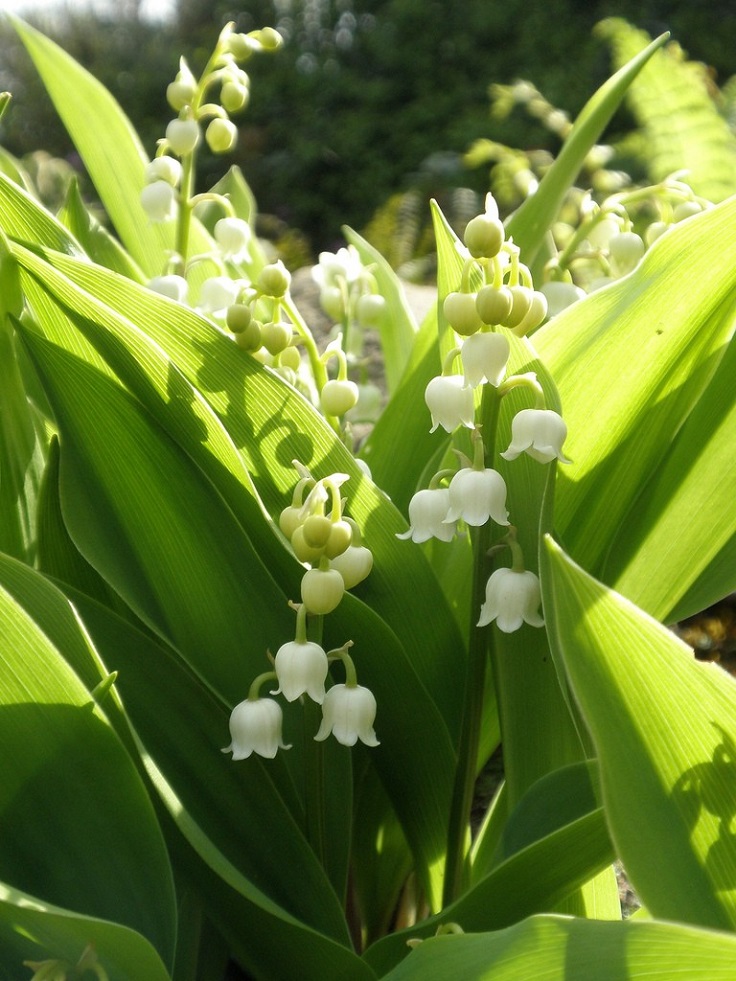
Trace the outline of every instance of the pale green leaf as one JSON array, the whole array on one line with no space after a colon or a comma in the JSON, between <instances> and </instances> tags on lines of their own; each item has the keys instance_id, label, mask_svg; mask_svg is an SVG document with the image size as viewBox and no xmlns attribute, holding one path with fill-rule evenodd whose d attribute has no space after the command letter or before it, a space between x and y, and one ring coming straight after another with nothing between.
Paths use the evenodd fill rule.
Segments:
<instances>
[{"instance_id":1,"label":"pale green leaf","mask_svg":"<svg viewBox=\"0 0 736 981\"><path fill-rule=\"evenodd\" d=\"M736 919L736 840L728 827L736 806L736 684L719 666L697 662L685 645L623 597L602 585L573 563L550 538L542 551L544 608L555 656L566 673L598 751L602 792L612 837L633 884L653 916L724 929L731 929Z\"/></svg>"}]
</instances>

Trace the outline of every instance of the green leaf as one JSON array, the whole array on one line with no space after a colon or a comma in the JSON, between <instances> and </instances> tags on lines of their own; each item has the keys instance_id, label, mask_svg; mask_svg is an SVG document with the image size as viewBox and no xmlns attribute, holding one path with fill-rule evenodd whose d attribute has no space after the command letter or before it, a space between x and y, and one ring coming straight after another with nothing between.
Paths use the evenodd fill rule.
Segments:
<instances>
[{"instance_id":1,"label":"green leaf","mask_svg":"<svg viewBox=\"0 0 736 981\"><path fill-rule=\"evenodd\" d=\"M159 828L143 785L122 745L57 647L36 623L32 611L38 605L64 648L85 643L82 633L59 594L49 586L33 584L22 605L14 596L19 584L39 576L24 569L11 590L0 586L0 702L0 744L4 761L4 777L0 791L0 816L4 845L0 859L0 878L9 885L65 909L125 925L147 937L167 963L173 958L175 911L171 873ZM62 612L44 613L49 602Z\"/></svg>"},{"instance_id":2,"label":"green leaf","mask_svg":"<svg viewBox=\"0 0 736 981\"><path fill-rule=\"evenodd\" d=\"M623 569L630 558L621 548L609 556L612 544L646 498L647 486L667 460L672 443L700 398L708 391L733 331L736 306L736 273L727 244L733 240L736 199L731 200L671 230L655 243L633 274L562 312L534 335L534 344L555 379L569 431L565 451L574 462L560 469L556 497L555 524L568 552L596 576L609 564ZM663 604L669 610L677 604L677 580L671 580L672 591ZM635 549L638 544L624 535L622 544ZM639 536L647 536L650 529L639 524Z\"/></svg>"},{"instance_id":3,"label":"green leaf","mask_svg":"<svg viewBox=\"0 0 736 981\"><path fill-rule=\"evenodd\" d=\"M0 173L0 226L9 238L34 243L34 246L46 246L65 253L80 256L84 254L81 247L66 228L47 211L25 190L4 175Z\"/></svg>"},{"instance_id":4,"label":"green leaf","mask_svg":"<svg viewBox=\"0 0 736 981\"><path fill-rule=\"evenodd\" d=\"M653 916L729 930L736 920L736 839L728 829L736 804L736 685L718 666L696 662L690 650L670 633L621 596L599 583L572 562L551 539L546 539L542 566L544 607L555 656L566 673L598 751L602 791L608 821L616 847L636 889Z\"/></svg>"},{"instance_id":5,"label":"green leaf","mask_svg":"<svg viewBox=\"0 0 736 981\"><path fill-rule=\"evenodd\" d=\"M521 259L529 266L533 266L547 232L555 219L567 191L572 185L587 155L623 100L630 85L649 60L668 38L666 34L655 40L604 83L586 104L578 116L562 148L534 194L526 199L508 221L506 227L507 234L521 250Z\"/></svg>"},{"instance_id":6,"label":"green leaf","mask_svg":"<svg viewBox=\"0 0 736 981\"><path fill-rule=\"evenodd\" d=\"M535 916L502 931L476 935L451 934L424 941L397 967L385 976L385 981L441 981L453 977L462 977L464 981L517 981L534 978L564 978L568 981L669 981L676 978L680 981L731 981L736 955L736 938L729 934L695 929L678 924L649 922L609 923L548 916Z\"/></svg>"},{"instance_id":7,"label":"green leaf","mask_svg":"<svg viewBox=\"0 0 736 981\"><path fill-rule=\"evenodd\" d=\"M126 420L133 402L121 392L105 397L107 363L67 326L57 327L60 310L45 291L85 313L73 315L86 334L92 337L158 420L214 482L236 515L244 512L234 493L238 486L204 450L203 438L222 424L241 453L260 499L273 515L288 502L296 479L291 461L297 457L319 477L336 471L351 474L348 511L358 522L375 557L374 573L357 589L365 604L348 596L328 619L326 640L334 646L355 639L359 676L378 696L381 747L374 756L424 875L432 867L432 893L437 899L454 765L452 739L459 723L460 699L456 676L465 650L438 585L420 551L394 538L406 525L389 501L365 476L313 408L288 385L253 360L200 316L88 263L68 263L58 254L52 260L88 290L104 297L104 306L22 250L17 251L39 282L32 299L43 313L46 330L96 365L96 369L62 358L79 380L74 393L66 380L56 394L72 411L81 434L96 420L93 441L106 466L124 467L117 442L131 443L124 492L118 475L111 475L107 494L121 494L112 511L124 507L131 523L150 516L150 534L132 526L123 538L151 551L149 572L144 576L127 571L123 578L140 591L146 578L153 580L164 528L183 526L187 537L212 544L224 536L226 551L237 550L240 564L229 573L221 555L208 555L207 562L218 566L212 588L219 607L238 590L239 613L226 616L233 645L240 645L239 627L251 602L255 608L251 658L257 658L294 626L269 627L268 618L286 614L284 592L276 602L277 615L260 597L269 593L268 574L254 573L258 591L240 589L250 552L225 520L220 530L201 529L202 520L217 524L220 502L196 505L177 486L182 462L165 475L160 468L173 451L158 448L158 436L135 436L144 421ZM156 575L155 589L175 590L189 620L196 615L200 634L208 618L201 585L211 575L203 570L191 579L174 574L166 584ZM258 514L247 534L261 537L270 564L280 578L287 558L292 587L301 568L285 551ZM245 675L242 653L228 665L224 650L212 661L213 643L203 638L195 653L201 668L211 676L216 662L221 685ZM111 516L106 513L94 535L88 520L75 531L65 514L71 533L86 556L95 542L111 535ZM162 350L173 360L177 398L158 395L170 369ZM133 314L150 339L111 311L111 307ZM173 499L170 506L148 505L154 490ZM191 657L192 631L182 626L181 648ZM99 408L91 412L85 404L91 391L99 389ZM405 602L407 582L422 603ZM118 340L103 346L98 337L106 331ZM72 507L81 517L85 488ZM205 412L193 426L190 405ZM174 421L177 411L190 422L188 430ZM111 565L109 545L96 561ZM407 704L418 724L406 728ZM140 595L135 608L141 613L150 598ZM117 404L122 415L117 422L107 418ZM89 499L89 507L101 507L97 493ZM99 419L105 420L109 433L100 433ZM427 802L422 809L415 807L419 795Z\"/></svg>"},{"instance_id":8,"label":"green leaf","mask_svg":"<svg viewBox=\"0 0 736 981\"><path fill-rule=\"evenodd\" d=\"M387 387L390 395L396 389L411 355L417 328L400 282L398 278L385 258L363 238L349 227L344 227L343 232L348 242L356 248L364 265L369 268L376 281L378 291L387 302L377 325L380 334L385 370Z\"/></svg>"},{"instance_id":9,"label":"green leaf","mask_svg":"<svg viewBox=\"0 0 736 981\"><path fill-rule=\"evenodd\" d=\"M119 924L79 914L49 904L0 882L0 968L7 977L17 977L24 961L63 960L74 966L88 947L93 947L97 955L97 962L105 971L109 981L130 981L133 977L150 981L170 981L170 976L156 950L142 934Z\"/></svg>"}]
</instances>

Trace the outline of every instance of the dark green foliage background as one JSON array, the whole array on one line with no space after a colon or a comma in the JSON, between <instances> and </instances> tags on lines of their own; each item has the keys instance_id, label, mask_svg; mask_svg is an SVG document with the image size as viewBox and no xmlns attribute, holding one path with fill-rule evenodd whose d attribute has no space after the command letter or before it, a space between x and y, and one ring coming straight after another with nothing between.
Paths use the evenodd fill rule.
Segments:
<instances>
[{"instance_id":1,"label":"dark green foliage background","mask_svg":"<svg viewBox=\"0 0 736 981\"><path fill-rule=\"evenodd\" d=\"M287 35L287 45L276 57L256 57L247 68L253 76L253 100L241 122L241 140L234 160L242 166L264 211L306 232L315 251L335 244L342 223L361 228L390 194L417 184L430 196L456 184L485 189L486 173L463 170L460 156L472 140L484 136L519 147L554 146L554 137L520 112L501 124L489 119L488 84L528 77L552 102L574 114L609 72L610 60L604 43L590 34L595 23L610 15L625 17L654 36L669 29L691 57L712 66L715 80L722 85L733 72L736 47L736 10L728 0L716 0L706 5L660 0L597 0L553 0L541 5L518 0L444 0L179 0L176 23L153 25L140 20L140 0L122 0L107 15L76 12L72 3L64 17L38 24L111 89L137 127L150 154L170 114L162 95L182 53L200 71L223 23L233 19L240 31L273 23ZM0 86L13 90L16 101L1 130L4 145L18 155L41 148L66 156L70 148L25 58L9 36L1 36ZM222 172L223 160L203 159L201 185L210 185Z\"/></svg>"}]
</instances>

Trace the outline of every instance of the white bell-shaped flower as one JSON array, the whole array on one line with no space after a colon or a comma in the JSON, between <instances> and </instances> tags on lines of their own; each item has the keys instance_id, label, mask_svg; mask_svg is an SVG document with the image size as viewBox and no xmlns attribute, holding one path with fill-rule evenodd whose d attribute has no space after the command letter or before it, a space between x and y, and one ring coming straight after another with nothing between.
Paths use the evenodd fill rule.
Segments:
<instances>
[{"instance_id":1,"label":"white bell-shaped flower","mask_svg":"<svg viewBox=\"0 0 736 981\"><path fill-rule=\"evenodd\" d=\"M425 391L425 400L432 416L432 426L430 432L434 432L440 425L450 434L460 425L473 428L474 424L474 411L473 390L460 375L443 375L434 378L429 382Z\"/></svg>"},{"instance_id":2,"label":"white bell-shaped flower","mask_svg":"<svg viewBox=\"0 0 736 981\"><path fill-rule=\"evenodd\" d=\"M571 462L562 452L562 447L567 435L567 427L561 416L553 410L537 409L523 409L512 418L512 438L510 446L500 455L507 460L514 460L524 452L541 463L547 463L556 458L565 464Z\"/></svg>"},{"instance_id":3,"label":"white bell-shaped flower","mask_svg":"<svg viewBox=\"0 0 736 981\"><path fill-rule=\"evenodd\" d=\"M223 276L209 278L203 282L200 293L199 308L203 313L215 316L224 316L226 309L236 302L243 284L239 281Z\"/></svg>"},{"instance_id":4,"label":"white bell-shaped flower","mask_svg":"<svg viewBox=\"0 0 736 981\"><path fill-rule=\"evenodd\" d=\"M344 552L331 559L331 567L339 572L343 579L346 590L351 589L367 578L373 568L373 554L365 545L351 545Z\"/></svg>"},{"instance_id":5,"label":"white bell-shaped flower","mask_svg":"<svg viewBox=\"0 0 736 981\"><path fill-rule=\"evenodd\" d=\"M252 753L268 758L274 758L279 748L286 749L291 747L284 744L282 740L282 732L283 714L280 705L274 700L267 698L249 698L236 705L231 714L229 724L232 743L221 751L233 753L233 760L241 760L250 757Z\"/></svg>"},{"instance_id":6,"label":"white bell-shaped flower","mask_svg":"<svg viewBox=\"0 0 736 981\"><path fill-rule=\"evenodd\" d=\"M495 571L490 577L486 586L486 599L482 605L477 626L486 626L495 619L498 627L502 632L509 633L519 629L524 621L534 627L544 627L544 621L538 611L541 599L539 578L532 572L503 568Z\"/></svg>"},{"instance_id":7,"label":"white bell-shaped flower","mask_svg":"<svg viewBox=\"0 0 736 981\"><path fill-rule=\"evenodd\" d=\"M499 525L509 525L508 512L505 505L507 490L505 482L500 474L492 469L463 468L454 475L449 486L449 508L444 521L449 523L462 519L470 526L481 526L491 518Z\"/></svg>"},{"instance_id":8,"label":"white bell-shaped flower","mask_svg":"<svg viewBox=\"0 0 736 981\"><path fill-rule=\"evenodd\" d=\"M140 203L150 221L156 223L176 219L177 209L177 197L175 189L165 180L156 180L142 188L140 195Z\"/></svg>"},{"instance_id":9,"label":"white bell-shaped flower","mask_svg":"<svg viewBox=\"0 0 736 981\"><path fill-rule=\"evenodd\" d=\"M185 278L181 276L173 274L169 274L152 278L148 284L149 289L159 294L167 297L180 303L186 303L188 291L188 284Z\"/></svg>"},{"instance_id":10,"label":"white bell-shaped flower","mask_svg":"<svg viewBox=\"0 0 736 981\"><path fill-rule=\"evenodd\" d=\"M483 381L497 388L503 379L510 353L510 345L506 335L494 332L477 332L464 341L461 351L465 382L474 388Z\"/></svg>"},{"instance_id":11,"label":"white bell-shaped flower","mask_svg":"<svg viewBox=\"0 0 736 981\"><path fill-rule=\"evenodd\" d=\"M455 533L455 522L445 522L450 505L449 489L441 487L433 489L423 489L414 494L409 504L409 515L410 527L408 531L395 536L400 539L411 539L416 543L422 543L434 537L442 541L451 541Z\"/></svg>"},{"instance_id":12,"label":"white bell-shaped flower","mask_svg":"<svg viewBox=\"0 0 736 981\"><path fill-rule=\"evenodd\" d=\"M353 746L359 738L365 745L373 747L379 745L373 726L377 709L376 699L370 690L360 685L336 684L327 691L323 705L323 719L314 740L323 741L333 732L338 742L346 746Z\"/></svg>"},{"instance_id":13,"label":"white bell-shaped flower","mask_svg":"<svg viewBox=\"0 0 736 981\"><path fill-rule=\"evenodd\" d=\"M252 236L250 225L245 220L235 217L226 217L217 221L214 228L214 237L224 258L230 259L236 262L250 259L249 248Z\"/></svg>"},{"instance_id":14,"label":"white bell-shaped flower","mask_svg":"<svg viewBox=\"0 0 736 981\"><path fill-rule=\"evenodd\" d=\"M279 683L278 689L270 694L282 694L290 703L306 693L317 704L322 704L325 696L325 682L328 671L328 658L322 647L314 642L294 640L281 646L274 659L274 667Z\"/></svg>"}]
</instances>

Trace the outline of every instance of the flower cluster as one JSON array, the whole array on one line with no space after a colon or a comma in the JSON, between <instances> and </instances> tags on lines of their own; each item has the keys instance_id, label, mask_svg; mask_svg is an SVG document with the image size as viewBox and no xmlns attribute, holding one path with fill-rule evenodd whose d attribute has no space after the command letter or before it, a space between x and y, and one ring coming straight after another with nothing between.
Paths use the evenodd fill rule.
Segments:
<instances>
[{"instance_id":1,"label":"flower cluster","mask_svg":"<svg viewBox=\"0 0 736 981\"><path fill-rule=\"evenodd\" d=\"M495 620L502 631L513 631L525 622L537 627L544 624L536 610L541 599L537 575L524 569L523 558L506 506L507 490L503 475L486 464L482 431L476 420L476 390L485 384L501 398L514 388L524 387L535 395L535 406L517 411L512 420L511 442L501 457L510 461L524 454L543 464L556 460L569 462L561 450L567 433L564 421L556 411L546 408L544 392L533 374L505 377L511 352L511 334L522 336L543 322L548 310L544 295L533 289L530 272L521 264L517 248L507 240L492 196L487 196L485 212L469 221L464 237L466 259L460 288L447 294L443 303L444 316L459 340L445 360L442 374L429 381L424 394L432 419L431 433L441 427L450 434L461 426L472 430L473 456L456 471L441 470L433 476L428 488L416 492L409 505L410 528L398 537L422 543L433 537L450 542L461 523L476 528L491 522L510 529L505 539L513 554L511 569L499 569L489 578L478 627ZM454 372L458 357L462 366L462 374Z\"/></svg>"},{"instance_id":2,"label":"flower cluster","mask_svg":"<svg viewBox=\"0 0 736 981\"><path fill-rule=\"evenodd\" d=\"M258 676L252 684L247 698L235 706L231 713L229 727L232 742L222 752L232 752L234 760L246 759L254 753L265 758L274 758L279 749L291 748L283 740L283 710L275 698L261 697L260 688L267 681L277 681L279 686L270 695L283 695L289 703L306 696L322 707L322 719L314 739L321 742L333 733L339 743L349 747L360 741L373 748L379 744L373 726L377 710L376 698L369 689L358 684L354 662L348 652L353 642L348 642L341 648L328 653L317 643L307 639L306 625L307 613L305 604L297 604L296 640L283 644L273 659L273 670ZM325 688L330 661L340 660L345 667L346 682Z\"/></svg>"}]
</instances>

